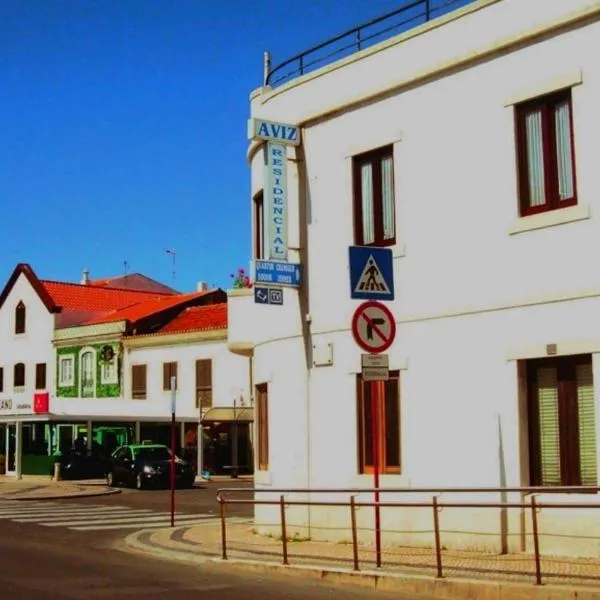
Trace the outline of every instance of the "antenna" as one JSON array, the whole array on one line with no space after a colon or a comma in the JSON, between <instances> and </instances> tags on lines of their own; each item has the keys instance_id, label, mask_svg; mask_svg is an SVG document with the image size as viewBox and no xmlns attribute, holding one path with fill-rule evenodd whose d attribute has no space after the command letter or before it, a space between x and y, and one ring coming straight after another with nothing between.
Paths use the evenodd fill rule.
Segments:
<instances>
[{"instance_id":1,"label":"antenna","mask_svg":"<svg viewBox=\"0 0 600 600\"><path fill-rule=\"evenodd\" d=\"M173 266L172 277L173 275L173 280L175 283L176 275L176 251L173 249L166 249L165 252L170 255L172 256Z\"/></svg>"},{"instance_id":2,"label":"antenna","mask_svg":"<svg viewBox=\"0 0 600 600\"><path fill-rule=\"evenodd\" d=\"M128 271L129 265L127 260L126 260L124 261L123 262L123 268L125 278L128 274Z\"/></svg>"}]
</instances>

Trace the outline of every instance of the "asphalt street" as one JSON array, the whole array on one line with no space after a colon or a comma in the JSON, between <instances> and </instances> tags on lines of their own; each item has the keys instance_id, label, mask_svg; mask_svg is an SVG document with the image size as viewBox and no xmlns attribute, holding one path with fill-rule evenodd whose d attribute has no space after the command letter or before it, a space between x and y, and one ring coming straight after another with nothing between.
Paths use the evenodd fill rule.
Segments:
<instances>
[{"instance_id":1,"label":"asphalt street","mask_svg":"<svg viewBox=\"0 0 600 600\"><path fill-rule=\"evenodd\" d=\"M78 518L77 511L91 504L109 507L111 503L116 506L149 507L155 511L160 509L168 499L168 491L127 491L121 494L102 498L74 499L49 503L18 503L0 502L0 535L0 599L5 600L100 600L165 599L184 600L193 599L246 600L270 598L326 600L346 598L350 600L364 598L366 594L383 599L415 600L414 596L378 593L358 587L340 586L282 576L266 576L241 572L226 566L197 566L125 552L123 538L136 529L95 529L80 531L66 526L54 527L39 523L43 509L72 512L73 524ZM197 512L215 510L214 492L219 485L210 484L204 488L178 491L179 508ZM12 510L32 513L19 516L21 523L6 515Z\"/></svg>"}]
</instances>

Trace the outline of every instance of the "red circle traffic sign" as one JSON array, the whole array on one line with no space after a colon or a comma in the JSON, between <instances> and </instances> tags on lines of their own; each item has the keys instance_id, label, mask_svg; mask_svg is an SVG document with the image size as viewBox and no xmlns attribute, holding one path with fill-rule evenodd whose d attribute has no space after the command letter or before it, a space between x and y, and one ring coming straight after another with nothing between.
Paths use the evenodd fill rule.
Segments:
<instances>
[{"instance_id":1,"label":"red circle traffic sign","mask_svg":"<svg viewBox=\"0 0 600 600\"><path fill-rule=\"evenodd\" d=\"M371 353L379 353L384 352L390 347L394 340L396 332L396 325L394 317L390 310L382 303L375 301L368 301L361 304L355 311L352 321L352 333L357 344L364 350Z\"/></svg>"}]
</instances>

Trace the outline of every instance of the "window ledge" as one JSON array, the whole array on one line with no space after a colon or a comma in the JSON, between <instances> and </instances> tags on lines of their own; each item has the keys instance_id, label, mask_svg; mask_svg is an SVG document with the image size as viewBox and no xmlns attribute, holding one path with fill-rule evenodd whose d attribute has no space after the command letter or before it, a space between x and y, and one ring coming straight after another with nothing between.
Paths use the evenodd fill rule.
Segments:
<instances>
[{"instance_id":1,"label":"window ledge","mask_svg":"<svg viewBox=\"0 0 600 600\"><path fill-rule=\"evenodd\" d=\"M513 235L525 232L588 219L592 216L589 204L584 204L550 211L529 216L521 217L514 222L509 229L509 235Z\"/></svg>"},{"instance_id":2,"label":"window ledge","mask_svg":"<svg viewBox=\"0 0 600 600\"><path fill-rule=\"evenodd\" d=\"M13 390L16 393L23 393L25 390L25 386L15 386Z\"/></svg>"},{"instance_id":3,"label":"window ledge","mask_svg":"<svg viewBox=\"0 0 600 600\"><path fill-rule=\"evenodd\" d=\"M261 485L271 485L271 473L268 471L260 471L256 470L254 474L254 483Z\"/></svg>"}]
</instances>

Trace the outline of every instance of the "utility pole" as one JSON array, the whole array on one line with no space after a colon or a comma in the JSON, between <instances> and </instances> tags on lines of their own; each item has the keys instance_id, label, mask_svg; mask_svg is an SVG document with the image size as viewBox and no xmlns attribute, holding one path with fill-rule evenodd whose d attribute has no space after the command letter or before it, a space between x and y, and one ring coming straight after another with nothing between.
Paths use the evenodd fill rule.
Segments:
<instances>
[{"instance_id":1,"label":"utility pole","mask_svg":"<svg viewBox=\"0 0 600 600\"><path fill-rule=\"evenodd\" d=\"M176 251L173 249L166 249L165 251L167 254L172 256L172 260L173 266L172 265L173 271L172 269L173 284L175 284L176 276Z\"/></svg>"}]
</instances>

